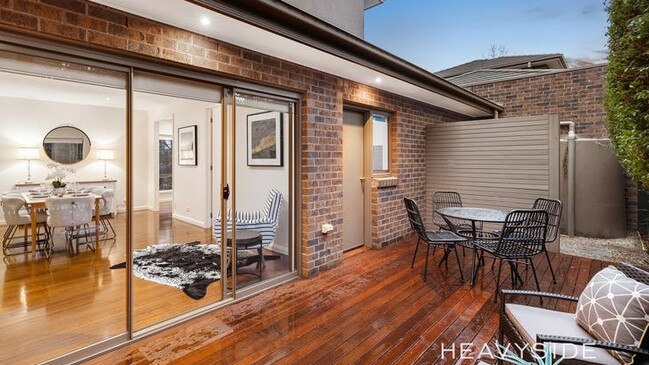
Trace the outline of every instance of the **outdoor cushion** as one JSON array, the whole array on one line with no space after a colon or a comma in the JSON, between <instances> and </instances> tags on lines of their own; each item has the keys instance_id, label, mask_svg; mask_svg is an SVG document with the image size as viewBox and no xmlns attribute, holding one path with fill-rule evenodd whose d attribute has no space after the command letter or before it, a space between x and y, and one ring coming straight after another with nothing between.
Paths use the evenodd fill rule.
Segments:
<instances>
[{"instance_id":1,"label":"outdoor cushion","mask_svg":"<svg viewBox=\"0 0 649 365\"><path fill-rule=\"evenodd\" d=\"M523 336L527 343L531 344L536 343L536 334L557 335L582 338L593 338L586 331L576 324L574 314L544 309L530 306L509 303L505 305L505 313L519 333ZM552 344L552 352L555 358L566 356L561 365L576 364L619 364L621 363L606 350L593 347L588 347L586 353L579 345L561 344Z\"/></svg>"},{"instance_id":2,"label":"outdoor cushion","mask_svg":"<svg viewBox=\"0 0 649 365\"><path fill-rule=\"evenodd\" d=\"M649 286L627 277L624 273L611 266L597 273L588 284L580 296L577 308L576 317L577 323L597 339L610 342L629 345L639 346L649 322ZM624 363L632 363L633 357L626 352L610 351L614 356Z\"/></svg>"}]
</instances>

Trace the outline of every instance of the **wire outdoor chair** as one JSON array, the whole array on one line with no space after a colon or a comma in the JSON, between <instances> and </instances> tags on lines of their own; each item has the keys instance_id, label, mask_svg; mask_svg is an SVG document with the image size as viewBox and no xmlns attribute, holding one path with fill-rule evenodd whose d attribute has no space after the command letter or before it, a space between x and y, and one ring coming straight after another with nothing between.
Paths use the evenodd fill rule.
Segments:
<instances>
[{"instance_id":1,"label":"wire outdoor chair","mask_svg":"<svg viewBox=\"0 0 649 365\"><path fill-rule=\"evenodd\" d=\"M461 219L444 217L437 212L441 209L446 208L463 207L463 203L460 194L455 191L440 190L433 193L432 201L433 215L433 223L443 230L450 230L460 234L461 235L466 237L473 229L471 222ZM480 222L476 228L478 230L482 230L482 225ZM449 219L455 228L452 228L449 224Z\"/></svg>"},{"instance_id":2,"label":"wire outdoor chair","mask_svg":"<svg viewBox=\"0 0 649 365\"><path fill-rule=\"evenodd\" d=\"M555 199L539 198L534 201L532 209L542 210L548 212L548 225L545 238L545 243L547 244L555 241L558 235L562 212L562 202ZM550 270L552 276L553 284L556 284L556 278L547 249L546 245L543 246L543 251L547 260Z\"/></svg>"},{"instance_id":3,"label":"wire outdoor chair","mask_svg":"<svg viewBox=\"0 0 649 365\"><path fill-rule=\"evenodd\" d=\"M512 277L512 286L518 281L523 285L523 280L518 272L517 263L531 266L537 290L541 291L532 257L544 252L548 225L548 213L543 210L513 210L507 215L500 238L478 238L474 243L474 263L478 250L482 250L494 256L499 261L496 288L494 300L496 300L500 289L500 280L503 261L509 265Z\"/></svg>"},{"instance_id":4,"label":"wire outdoor chair","mask_svg":"<svg viewBox=\"0 0 649 365\"><path fill-rule=\"evenodd\" d=\"M445 262L448 269L448 257L452 251L455 254L462 282L464 279L461 265L455 244L466 242L466 239L450 231L441 230L437 231L427 231L425 227L418 207L413 199L404 198L404 203L412 229L417 234L418 238L411 265L411 269L414 265L418 248L420 243L425 243L427 247L426 259L424 273L424 282L427 278L428 258L431 244L434 247L441 246L444 250L444 255L438 266Z\"/></svg>"}]
</instances>

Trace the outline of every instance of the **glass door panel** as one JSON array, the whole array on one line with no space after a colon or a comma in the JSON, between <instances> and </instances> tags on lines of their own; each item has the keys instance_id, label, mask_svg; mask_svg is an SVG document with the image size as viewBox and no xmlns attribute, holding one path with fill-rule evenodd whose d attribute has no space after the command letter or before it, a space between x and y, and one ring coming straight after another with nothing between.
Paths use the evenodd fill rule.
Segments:
<instances>
[{"instance_id":1,"label":"glass door panel","mask_svg":"<svg viewBox=\"0 0 649 365\"><path fill-rule=\"evenodd\" d=\"M235 153L233 161L235 170L234 200L236 204L236 218L234 223L236 235L236 289L250 287L293 271L292 198L292 143L294 112L294 102L254 93L238 92L235 95Z\"/></svg>"},{"instance_id":2,"label":"glass door panel","mask_svg":"<svg viewBox=\"0 0 649 365\"><path fill-rule=\"evenodd\" d=\"M221 124L221 87L210 84L143 72L135 72L133 83L133 227L133 327L137 331L220 301L222 297L220 248L213 236L213 207L210 203L212 194L213 146L212 129ZM160 140L170 141L163 146L171 146L171 169L168 161L161 159ZM163 191L160 187L163 177L166 182ZM161 173L169 172L171 176L162 176Z\"/></svg>"},{"instance_id":3,"label":"glass door panel","mask_svg":"<svg viewBox=\"0 0 649 365\"><path fill-rule=\"evenodd\" d=\"M123 264L127 250L127 222L124 204L127 186L127 109L127 73L96 66L0 51L0 159L2 203L0 232L3 236L3 259L0 263L0 344L0 364L27 364L38 363L124 334L127 330L127 271L114 265Z\"/></svg>"}]
</instances>

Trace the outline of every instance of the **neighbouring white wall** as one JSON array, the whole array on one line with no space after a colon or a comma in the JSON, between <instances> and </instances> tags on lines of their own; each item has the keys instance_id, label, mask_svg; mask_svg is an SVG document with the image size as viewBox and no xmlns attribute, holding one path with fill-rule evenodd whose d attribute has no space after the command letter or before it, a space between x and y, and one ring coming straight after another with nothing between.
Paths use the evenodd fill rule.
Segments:
<instances>
[{"instance_id":1,"label":"neighbouring white wall","mask_svg":"<svg viewBox=\"0 0 649 365\"><path fill-rule=\"evenodd\" d=\"M364 22L365 0L359 0L282 0L316 17L360 38L364 38Z\"/></svg>"},{"instance_id":2,"label":"neighbouring white wall","mask_svg":"<svg viewBox=\"0 0 649 365\"><path fill-rule=\"evenodd\" d=\"M118 181L116 195L118 209L123 208L126 187L125 180L126 138L125 134L126 122L126 112L124 107L108 107L5 97L0 97L0 159L0 191L12 190L17 182L26 180L27 174L27 161L17 160L17 152L19 147L38 147L40 151L40 159L32 162L32 180L38 182L44 181L48 173L47 164L52 162L43 151L42 142L46 134L52 129L60 126L67 125L78 128L87 134L91 143L91 149L87 158L80 162L72 165L77 171L66 178L67 181L86 180L101 180L103 176L103 161L97 160L95 152L99 149L113 149L116 159L107 162L107 174ZM0 211L0 222L5 219Z\"/></svg>"}]
</instances>

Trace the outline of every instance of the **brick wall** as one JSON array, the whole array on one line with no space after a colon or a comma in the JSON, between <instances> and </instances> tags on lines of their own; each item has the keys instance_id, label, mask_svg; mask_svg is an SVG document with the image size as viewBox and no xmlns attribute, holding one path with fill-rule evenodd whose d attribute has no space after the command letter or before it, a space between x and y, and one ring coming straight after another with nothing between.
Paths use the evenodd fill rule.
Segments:
<instances>
[{"instance_id":1,"label":"brick wall","mask_svg":"<svg viewBox=\"0 0 649 365\"><path fill-rule=\"evenodd\" d=\"M180 29L158 23L82 0L0 0L0 27L69 42L78 45L174 62L180 65L196 67L232 77L299 92L302 96L302 103L299 107L302 134L300 163L302 168L301 184L302 192L302 226L301 247L303 268L300 275L309 276L342 263L342 116L344 100L386 110L393 113L392 136L392 162L398 182L397 186L386 188L372 187L372 244L377 247L390 243L408 233L408 223L404 214L401 200L403 195L412 196L423 202L425 177L424 154L424 126L430 123L466 119L415 101L332 76L324 73L260 54ZM320 225L326 221L339 228L326 235L320 234Z\"/></svg>"},{"instance_id":2,"label":"brick wall","mask_svg":"<svg viewBox=\"0 0 649 365\"><path fill-rule=\"evenodd\" d=\"M372 229L372 246L377 247L382 247L395 241L410 232L409 222L404 214L394 214L403 212L403 196L412 198L419 202L422 215L427 217L431 214L430 209L423 204L425 200L425 127L434 123L439 123L463 120L468 118L453 113L441 110L419 102L353 82L345 80L343 84L343 96L345 100L383 110L388 110L394 113L391 117L391 145L392 159L391 163L392 175L397 178L397 186L381 187L374 180L371 191Z\"/></svg>"},{"instance_id":3,"label":"brick wall","mask_svg":"<svg viewBox=\"0 0 649 365\"><path fill-rule=\"evenodd\" d=\"M467 87L470 90L495 102L501 103L505 109L500 116L507 117L546 114L558 114L561 121L575 121L576 134L582 138L607 138L607 131L605 125L605 110L603 101L605 89L606 64L586 67L579 68L543 75L489 83ZM625 191L626 201L627 225L633 229L637 228L637 183L628 178ZM568 130L563 129L564 135Z\"/></svg>"},{"instance_id":4,"label":"brick wall","mask_svg":"<svg viewBox=\"0 0 649 365\"><path fill-rule=\"evenodd\" d=\"M501 103L506 110L500 116L509 117L548 114L558 114L562 121L575 121L577 135L584 138L596 138L607 137L604 121L605 111L603 103L606 65L598 65L543 75L466 87L470 90L495 102Z\"/></svg>"}]
</instances>

